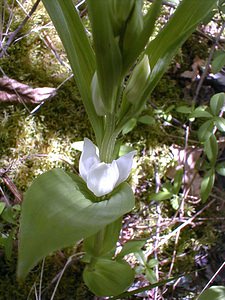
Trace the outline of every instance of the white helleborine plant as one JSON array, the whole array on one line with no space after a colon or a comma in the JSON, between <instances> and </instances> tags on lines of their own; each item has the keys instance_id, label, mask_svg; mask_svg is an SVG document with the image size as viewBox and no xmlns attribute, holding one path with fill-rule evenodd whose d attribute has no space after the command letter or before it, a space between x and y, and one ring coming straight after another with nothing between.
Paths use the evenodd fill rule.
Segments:
<instances>
[{"instance_id":1,"label":"white helleborine plant","mask_svg":"<svg viewBox=\"0 0 225 300\"><path fill-rule=\"evenodd\" d=\"M79 164L79 171L81 176L85 181L87 183L87 187L96 195L94 196L100 197L112 192L114 188L127 179L130 173L132 168L133 158L136 153L136 150L122 156L116 160L114 160L110 163L101 162L99 156L99 150L89 139L85 138L84 140L83 149L80 159Z\"/></svg>"}]
</instances>

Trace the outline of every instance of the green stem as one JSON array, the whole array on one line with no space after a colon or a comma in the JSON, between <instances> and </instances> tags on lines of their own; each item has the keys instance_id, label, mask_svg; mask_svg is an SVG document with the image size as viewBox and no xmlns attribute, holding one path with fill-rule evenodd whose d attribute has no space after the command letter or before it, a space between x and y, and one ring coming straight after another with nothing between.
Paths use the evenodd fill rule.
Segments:
<instances>
[{"instance_id":1,"label":"green stem","mask_svg":"<svg viewBox=\"0 0 225 300\"><path fill-rule=\"evenodd\" d=\"M115 115L109 114L107 114L105 118L105 133L103 138L102 143L100 147L100 160L106 163L108 163L112 162L113 158L113 156L116 140L118 134L115 130Z\"/></svg>"},{"instance_id":2,"label":"green stem","mask_svg":"<svg viewBox=\"0 0 225 300\"><path fill-rule=\"evenodd\" d=\"M100 149L100 160L103 162L107 163L111 163L113 159L113 155L116 141L118 134L115 130L115 115L109 114L108 113L105 117L105 132ZM100 253L104 240L105 228L101 229L96 235L95 240L95 245L96 253ZM92 263L96 263L93 260Z\"/></svg>"},{"instance_id":3,"label":"green stem","mask_svg":"<svg viewBox=\"0 0 225 300\"><path fill-rule=\"evenodd\" d=\"M115 114L107 114L105 117L105 127L104 129L105 131L102 142L99 148L100 148L100 160L103 162L107 163L111 163L113 159L114 150L117 136L119 132L116 129L116 121ZM103 245L105 233L105 228L104 228L98 232L95 237L95 247L94 245L97 254L99 254L101 251ZM93 258L90 265L95 264L95 258Z\"/></svg>"}]
</instances>

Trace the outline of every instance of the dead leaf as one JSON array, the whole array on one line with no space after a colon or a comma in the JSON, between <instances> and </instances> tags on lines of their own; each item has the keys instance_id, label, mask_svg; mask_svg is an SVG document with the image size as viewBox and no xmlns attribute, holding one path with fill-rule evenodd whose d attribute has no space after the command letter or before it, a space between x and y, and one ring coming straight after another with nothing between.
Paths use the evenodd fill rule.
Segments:
<instances>
[{"instance_id":1,"label":"dead leaf","mask_svg":"<svg viewBox=\"0 0 225 300\"><path fill-rule=\"evenodd\" d=\"M173 179L176 173L176 171L182 168L185 170L185 173L183 181L183 187L184 193L188 190L188 194L191 196L200 198L200 188L202 179L198 172L196 168L196 164L200 157L203 152L204 151L200 148L194 147L187 147L186 149L176 145L172 145L170 149L173 155L175 161L177 161L177 166L168 170L167 175L168 178Z\"/></svg>"}]
</instances>

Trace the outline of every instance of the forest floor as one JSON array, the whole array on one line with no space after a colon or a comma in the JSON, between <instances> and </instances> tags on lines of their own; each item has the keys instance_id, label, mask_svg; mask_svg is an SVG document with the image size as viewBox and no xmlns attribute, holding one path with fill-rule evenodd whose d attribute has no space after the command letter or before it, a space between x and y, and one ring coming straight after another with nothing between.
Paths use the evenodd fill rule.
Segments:
<instances>
[{"instance_id":1,"label":"forest floor","mask_svg":"<svg viewBox=\"0 0 225 300\"><path fill-rule=\"evenodd\" d=\"M131 182L136 198L136 205L133 211L124 218L118 248L130 239L142 239L146 241L143 252L147 260L158 261L150 267L152 272L147 272L138 256L130 255L126 260L138 270L136 280L131 289L137 289L154 282L174 277L173 281L159 288L141 292L125 299L155 299L157 292L160 299L191 299L202 290L224 262L224 198L225 188L224 179L218 176L213 190L206 202L200 201L201 171L194 178L194 182L186 181L175 196L158 201L152 195L162 187L174 184L176 171L185 163L187 177L191 178L196 169L197 162L202 153L202 146L196 138L196 132L199 124L190 124L186 115L179 112L177 106L192 105L193 96L196 91L196 82L190 82L190 77L182 80L180 74L186 71L192 72L191 76L197 76L194 69L206 64L213 43L208 37L195 32L184 45L155 90L140 118L126 128L120 138L121 143L120 154L125 153L131 149L137 150ZM80 155L79 144L86 137L95 140L67 60L58 37L41 4L30 20L7 49L7 55L1 56L0 74L0 229L0 299L6 300L35 299L41 289L42 299L50 299L61 271L67 266L60 282L54 299L95 299L82 282L83 263L76 259L68 263L69 258L80 251L81 245L60 251L49 257L32 271L25 283L18 283L16 279L17 237L22 196L35 177L48 170L57 167L76 172ZM210 98L215 92L212 86L203 84L198 96L200 104L208 104ZM14 12L11 32L17 28L26 15L20 7L12 8ZM224 285L225 275L222 270L214 279L213 283ZM31 9L31 5L27 5L26 10ZM39 280L44 269L42 281ZM5 208L1 203L8 203Z\"/></svg>"}]
</instances>

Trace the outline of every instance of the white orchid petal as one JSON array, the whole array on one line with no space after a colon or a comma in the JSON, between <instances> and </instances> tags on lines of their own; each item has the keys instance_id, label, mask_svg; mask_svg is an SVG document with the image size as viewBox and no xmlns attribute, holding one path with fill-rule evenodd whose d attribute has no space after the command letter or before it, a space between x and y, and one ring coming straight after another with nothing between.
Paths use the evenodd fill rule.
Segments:
<instances>
[{"instance_id":1,"label":"white orchid petal","mask_svg":"<svg viewBox=\"0 0 225 300\"><path fill-rule=\"evenodd\" d=\"M88 138L84 138L83 150L80 158L79 165L79 172L82 178L87 182L87 177L90 170L95 165L100 163L100 160L97 154L98 153L98 149Z\"/></svg>"},{"instance_id":2,"label":"white orchid petal","mask_svg":"<svg viewBox=\"0 0 225 300\"><path fill-rule=\"evenodd\" d=\"M133 162L133 158L136 153L136 151L131 151L133 152L129 152L129 153L122 156L116 160L116 163L119 170L119 177L116 186L118 185L127 179L131 171Z\"/></svg>"},{"instance_id":3,"label":"white orchid petal","mask_svg":"<svg viewBox=\"0 0 225 300\"><path fill-rule=\"evenodd\" d=\"M94 166L89 172L87 178L87 185L90 190L98 197L105 195L111 192L115 187L119 177L119 171L115 160L111 164L101 163Z\"/></svg>"}]
</instances>

